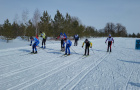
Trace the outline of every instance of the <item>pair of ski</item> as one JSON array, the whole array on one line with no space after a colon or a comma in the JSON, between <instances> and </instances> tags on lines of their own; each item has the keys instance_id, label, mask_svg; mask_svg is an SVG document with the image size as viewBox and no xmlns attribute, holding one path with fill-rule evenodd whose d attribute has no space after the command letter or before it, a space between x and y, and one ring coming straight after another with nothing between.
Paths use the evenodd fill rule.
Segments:
<instances>
[{"instance_id":1,"label":"pair of ski","mask_svg":"<svg viewBox=\"0 0 140 90\"><path fill-rule=\"evenodd\" d=\"M80 57L78 58L80 59L84 59L88 57L90 55L84 55Z\"/></svg>"},{"instance_id":2,"label":"pair of ski","mask_svg":"<svg viewBox=\"0 0 140 90\"><path fill-rule=\"evenodd\" d=\"M71 55L65 54L64 54L59 57L66 57Z\"/></svg>"}]
</instances>

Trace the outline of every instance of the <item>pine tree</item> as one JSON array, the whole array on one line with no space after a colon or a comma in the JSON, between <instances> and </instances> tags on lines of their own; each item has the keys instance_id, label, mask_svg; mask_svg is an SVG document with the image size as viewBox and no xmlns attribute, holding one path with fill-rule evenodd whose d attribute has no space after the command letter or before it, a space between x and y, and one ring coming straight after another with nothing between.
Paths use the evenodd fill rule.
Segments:
<instances>
[{"instance_id":1,"label":"pine tree","mask_svg":"<svg viewBox=\"0 0 140 90\"><path fill-rule=\"evenodd\" d=\"M43 14L44 15L40 17L41 21L40 20L39 27L40 31L42 31L46 33L48 35L46 36L51 36L52 32L51 23L51 16L46 12L48 11L44 11Z\"/></svg>"}]
</instances>

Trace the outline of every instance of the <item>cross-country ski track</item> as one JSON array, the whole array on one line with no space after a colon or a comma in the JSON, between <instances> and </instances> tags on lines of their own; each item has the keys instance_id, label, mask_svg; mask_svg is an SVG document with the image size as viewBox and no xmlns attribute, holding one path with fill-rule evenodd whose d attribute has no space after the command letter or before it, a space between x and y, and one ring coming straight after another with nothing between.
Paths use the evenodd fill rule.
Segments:
<instances>
[{"instance_id":1,"label":"cross-country ski track","mask_svg":"<svg viewBox=\"0 0 140 90\"><path fill-rule=\"evenodd\" d=\"M71 46L71 55L69 56L61 56L65 53L60 51L60 41L50 41L52 42L47 41L46 44L46 49L43 49L38 47L38 53L36 54L30 54L32 47L27 44L26 42L24 46L22 46L22 45L18 47L10 47L10 43L8 48L4 49L0 48L0 90L140 90L140 52L139 50L135 50L135 38L114 38L115 42L112 46L112 53L106 52L107 47L108 46L104 43L106 38L90 38L89 40L93 43L93 47L90 50L90 56L86 57L83 56L84 52L84 48L81 47L84 40L84 39L78 41L78 46ZM74 41L71 42L74 43Z\"/></svg>"}]
</instances>

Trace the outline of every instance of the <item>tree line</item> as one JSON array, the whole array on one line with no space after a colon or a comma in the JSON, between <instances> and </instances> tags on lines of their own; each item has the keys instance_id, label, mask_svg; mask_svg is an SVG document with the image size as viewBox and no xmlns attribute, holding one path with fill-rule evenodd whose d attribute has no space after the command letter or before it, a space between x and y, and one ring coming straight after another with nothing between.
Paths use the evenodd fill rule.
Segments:
<instances>
[{"instance_id":1,"label":"tree line","mask_svg":"<svg viewBox=\"0 0 140 90\"><path fill-rule=\"evenodd\" d=\"M45 10L41 16L40 13L38 9L35 10L35 11L32 19L27 20L28 16L28 11L23 11L22 18L23 22L19 24L16 20L11 24L8 19L5 20L3 25L0 25L0 35L4 37L7 41L15 38L19 36L21 36L23 39L28 38L28 40L30 36L34 36L38 34L39 34L40 31L45 32L48 37L58 37L58 36L62 31L62 33L66 33L68 37L72 36L76 34L77 34L81 37L101 37L108 36L108 34L112 34L112 36L119 37L140 37L140 34L127 34L127 30L126 30L125 26L124 26L119 23L115 24L111 22L106 24L104 28L99 30L92 26L88 26L82 25L80 21L77 17L73 17L66 13L65 17L58 9L53 19L51 17L46 10Z\"/></svg>"}]
</instances>

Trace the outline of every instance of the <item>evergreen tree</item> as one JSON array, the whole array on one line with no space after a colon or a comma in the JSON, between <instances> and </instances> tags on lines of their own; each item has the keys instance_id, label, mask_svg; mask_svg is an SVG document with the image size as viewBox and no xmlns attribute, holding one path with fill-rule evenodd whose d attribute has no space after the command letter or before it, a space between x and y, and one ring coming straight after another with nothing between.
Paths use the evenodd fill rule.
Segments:
<instances>
[{"instance_id":1,"label":"evergreen tree","mask_svg":"<svg viewBox=\"0 0 140 90\"><path fill-rule=\"evenodd\" d=\"M8 19L4 22L3 27L3 32L4 30L3 35L7 41L8 44L9 40L11 40L15 38L14 35L14 31L12 29L11 22L10 24Z\"/></svg>"},{"instance_id":2,"label":"evergreen tree","mask_svg":"<svg viewBox=\"0 0 140 90\"><path fill-rule=\"evenodd\" d=\"M63 16L59 11L58 9L57 12L54 18L53 24L54 26L54 32L53 32L55 37L56 37L62 32L64 32L64 17Z\"/></svg>"},{"instance_id":3,"label":"evergreen tree","mask_svg":"<svg viewBox=\"0 0 140 90\"><path fill-rule=\"evenodd\" d=\"M52 33L51 22L51 16L46 12L48 11L45 12L44 10L43 14L44 15L40 17L41 21L40 20L39 27L40 31L42 31L46 33L48 35L46 36L51 36L53 32Z\"/></svg>"}]
</instances>

